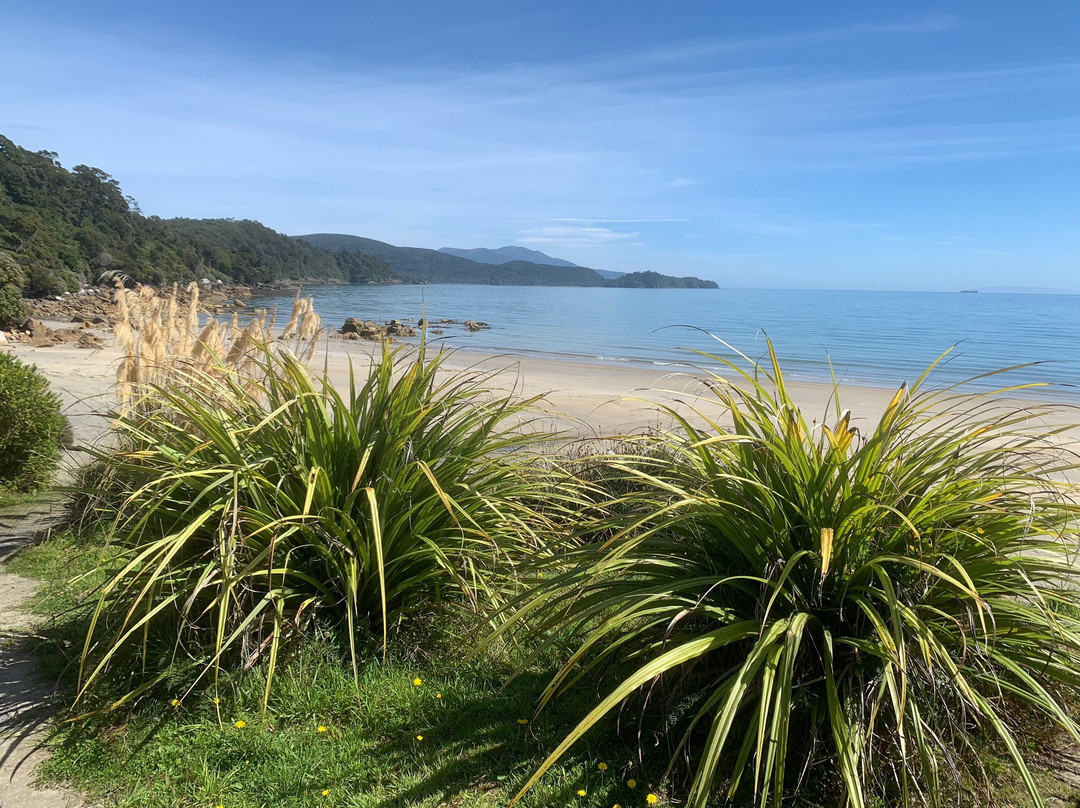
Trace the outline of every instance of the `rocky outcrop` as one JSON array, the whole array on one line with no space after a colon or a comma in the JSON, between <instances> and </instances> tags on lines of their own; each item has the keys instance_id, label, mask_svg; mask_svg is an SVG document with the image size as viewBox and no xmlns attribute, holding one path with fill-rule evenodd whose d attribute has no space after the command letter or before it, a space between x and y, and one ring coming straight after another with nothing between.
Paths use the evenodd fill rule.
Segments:
<instances>
[{"instance_id":1,"label":"rocky outcrop","mask_svg":"<svg viewBox=\"0 0 1080 808\"><path fill-rule=\"evenodd\" d=\"M418 329L428 329L429 333L442 336L444 328L433 328L432 326L458 325L471 332L479 331L492 328L488 323L476 320L461 321L448 318L437 320L422 318L417 321L416 328L409 324L409 320L404 321L395 319L383 323L351 317L346 319L339 332L344 339L380 341L384 339L392 341L396 337L415 337L420 335Z\"/></svg>"},{"instance_id":2,"label":"rocky outcrop","mask_svg":"<svg viewBox=\"0 0 1080 808\"><path fill-rule=\"evenodd\" d=\"M417 329L396 319L383 324L373 321L349 317L339 331L347 339L362 339L374 341L396 337L413 337L418 335Z\"/></svg>"},{"instance_id":3,"label":"rocky outcrop","mask_svg":"<svg viewBox=\"0 0 1080 808\"><path fill-rule=\"evenodd\" d=\"M103 345L102 339L88 330L94 326L90 323L78 321L72 329L52 329L43 322L35 318L31 318L23 325L7 333L7 340L29 345L33 347L49 347L67 344L82 348L95 348Z\"/></svg>"}]
</instances>

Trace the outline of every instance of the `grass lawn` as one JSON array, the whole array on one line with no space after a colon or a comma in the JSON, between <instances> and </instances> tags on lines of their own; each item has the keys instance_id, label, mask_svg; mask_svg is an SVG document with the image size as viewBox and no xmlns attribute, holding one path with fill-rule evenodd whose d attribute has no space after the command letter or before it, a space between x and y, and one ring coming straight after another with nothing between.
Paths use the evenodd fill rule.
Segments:
<instances>
[{"instance_id":1,"label":"grass lawn","mask_svg":"<svg viewBox=\"0 0 1080 808\"><path fill-rule=\"evenodd\" d=\"M276 675L267 711L261 710L265 682L257 668L190 695L160 689L130 710L60 727L52 741L53 755L42 771L45 777L74 783L92 797L117 806L364 806L504 806L595 695L595 686L582 686L578 699L558 703L531 722L538 694L553 671L539 667L513 679L510 661L490 658L466 660L444 648L434 650L418 647L384 663L369 654L360 671L359 700L346 654L327 641L310 641ZM45 581L32 607L55 618L42 627L39 653L45 673L73 682L85 626L85 606L93 587L102 581L110 558L107 548L62 534L13 558L6 570ZM521 806L575 805L584 808L645 805L651 792L667 805L660 782L666 756L658 755L655 770L640 768L635 747L616 735L614 726L606 724L526 795Z\"/></svg>"},{"instance_id":2,"label":"grass lawn","mask_svg":"<svg viewBox=\"0 0 1080 808\"><path fill-rule=\"evenodd\" d=\"M555 703L531 722L537 696L555 668L539 667L513 679L510 660L486 658L466 660L448 650L452 642L435 649L419 647L384 663L369 654L360 671L359 700L345 651L326 640L309 642L276 675L267 711L261 710L265 681L257 668L189 695L161 688L132 709L59 727L51 740L52 756L40 771L45 779L73 784L107 806L255 808L345 806L353 808L404 808L408 806L504 806L568 729L593 704L600 689L595 682L582 685L574 699ZM39 630L38 654L43 674L73 683L92 589L103 581L112 556L107 547L62 533L14 557L3 570L44 581L31 607L50 618ZM640 764L632 734L607 722L592 733L521 800L522 807L577 806L584 808L647 806L650 793L658 796L657 805L677 805L660 780L669 751L660 744L653 763ZM997 788L995 807L1018 808L1032 804L1004 754L988 750L983 761ZM1043 768L1034 773L1051 805L1080 808L1077 795ZM825 808L808 793L793 808ZM988 805L976 790L963 805Z\"/></svg>"}]
</instances>

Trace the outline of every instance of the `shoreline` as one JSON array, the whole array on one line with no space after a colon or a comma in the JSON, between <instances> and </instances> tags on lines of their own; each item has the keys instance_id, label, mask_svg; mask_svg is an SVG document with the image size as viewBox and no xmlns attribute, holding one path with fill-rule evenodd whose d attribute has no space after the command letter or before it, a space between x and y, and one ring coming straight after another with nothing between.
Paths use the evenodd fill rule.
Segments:
<instances>
[{"instance_id":1,"label":"shoreline","mask_svg":"<svg viewBox=\"0 0 1080 808\"><path fill-rule=\"evenodd\" d=\"M703 374L686 367L647 367L584 361L578 362L511 353L493 354L454 347L443 362L447 370L492 373L490 385L494 390L511 391L524 397L542 396L545 412L539 419L540 427L587 440L668 427L672 420L658 409L664 403L683 413L696 406L711 418L722 411L702 382ZM89 349L66 345L35 347L25 343L10 343L3 347L25 362L36 364L61 396L79 443L93 443L105 432L113 382L121 358L110 331L99 330L102 345ZM317 373L325 366L336 386L346 385L350 361L362 373L379 353L380 343L324 337L310 364ZM864 432L873 427L899 387L870 386L839 383L840 407L851 411L853 420ZM994 397L994 405L1031 410L1034 426L1050 429L1068 425L1070 439L1080 439L1080 406L1069 402L1057 402L1011 397ZM809 422L835 418L830 404L834 387L828 383L787 380L787 389ZM393 345L412 351L409 341Z\"/></svg>"}]
</instances>

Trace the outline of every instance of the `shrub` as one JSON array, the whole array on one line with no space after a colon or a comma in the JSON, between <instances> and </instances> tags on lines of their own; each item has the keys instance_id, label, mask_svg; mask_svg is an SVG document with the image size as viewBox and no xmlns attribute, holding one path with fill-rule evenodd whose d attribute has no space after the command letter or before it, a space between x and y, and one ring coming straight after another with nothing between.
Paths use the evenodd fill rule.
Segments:
<instances>
[{"instance_id":1,"label":"shrub","mask_svg":"<svg viewBox=\"0 0 1080 808\"><path fill-rule=\"evenodd\" d=\"M21 300L22 289L26 283L26 273L13 254L9 251L0 249L0 329L22 324L29 316L29 312Z\"/></svg>"},{"instance_id":2,"label":"shrub","mask_svg":"<svg viewBox=\"0 0 1080 808\"><path fill-rule=\"evenodd\" d=\"M22 301L19 289L11 284L0 284L0 330L20 325L29 317L29 311Z\"/></svg>"},{"instance_id":3,"label":"shrub","mask_svg":"<svg viewBox=\"0 0 1080 808\"><path fill-rule=\"evenodd\" d=\"M8 353L0 353L0 489L9 489L18 492L31 492L49 483L59 463L59 448L62 439L69 429L66 418L62 415L60 398L50 390L49 383L33 365L26 365Z\"/></svg>"},{"instance_id":4,"label":"shrub","mask_svg":"<svg viewBox=\"0 0 1080 808\"><path fill-rule=\"evenodd\" d=\"M729 798L776 806L809 779L832 784L832 805L938 805L981 777L977 751L987 735L1005 751L1036 804L1042 804L1018 741L1017 715L1031 712L1080 740L1066 704L1080 684L1080 633L1075 611L1077 507L1062 480L1077 464L1047 435L1028 430L1039 414L1011 409L996 400L928 390L926 374L910 389L901 387L874 427L863 434L839 407L821 424L807 421L787 393L775 355L771 371L750 372L717 357L711 358L739 373L737 386L715 375L709 380L730 428L702 413L678 419L680 431L655 439L662 453L607 461L627 482L590 529L599 539L542 560L546 572L518 605L511 625L530 619L528 639L535 649L569 627L581 632L577 653L545 690L540 708L563 693L567 684L614 664L618 682L562 741L522 790L526 790L587 731L631 696L663 701L654 725L639 728L639 737L673 733L672 767L685 758L692 772L687 804L697 806Z\"/></svg>"},{"instance_id":5,"label":"shrub","mask_svg":"<svg viewBox=\"0 0 1080 808\"><path fill-rule=\"evenodd\" d=\"M442 371L443 354L429 358L423 350L402 368L400 350L385 349L365 380L351 378L347 395L337 392L325 376L312 376L297 358L265 349L255 371L247 377L225 368L176 370L168 386L152 387L145 403L128 408L115 425L125 449L105 456L107 478L128 485L111 534L126 551L127 563L104 588L83 656L82 693L127 649L144 654L147 635L200 662L202 675L222 664L266 658L270 682L283 639L304 627L314 612L337 623L347 634L354 664L365 636L380 637L384 654L397 622L442 605L473 610L501 597L498 571L531 542L538 516L528 503L541 500L540 482L518 453L531 438L517 426L529 402L487 392L484 373Z\"/></svg>"}]
</instances>

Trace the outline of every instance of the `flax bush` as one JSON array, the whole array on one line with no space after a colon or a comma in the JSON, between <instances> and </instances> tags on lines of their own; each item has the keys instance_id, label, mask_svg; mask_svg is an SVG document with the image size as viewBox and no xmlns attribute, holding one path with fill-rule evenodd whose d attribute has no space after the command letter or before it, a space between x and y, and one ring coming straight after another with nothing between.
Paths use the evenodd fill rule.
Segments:
<instances>
[{"instance_id":1,"label":"flax bush","mask_svg":"<svg viewBox=\"0 0 1080 808\"><path fill-rule=\"evenodd\" d=\"M1076 617L1077 506L1066 477L1078 467L1036 412L1010 407L997 398L930 389L931 373L898 390L885 410L858 422L836 402L821 422L808 421L792 401L774 354L770 368L749 370L718 357L707 357L725 370L707 380L724 415L670 411L680 429L650 438L635 456L605 458L615 492L571 549L540 559L533 589L517 602L504 632L519 627L533 649L577 633L577 651L545 691L539 707L561 698L570 684L605 672L616 679L524 787L525 791L586 732L629 703L642 709L621 712L625 720L641 714L640 736L670 738L672 778L686 767L689 806L735 802L778 807L812 780L833 792L824 805L937 805L969 795L987 784L977 754L988 743L998 743L1038 805L1044 804L1025 760L1018 716L1025 713L1080 739L1068 706L1080 685L1080 629Z\"/></svg>"},{"instance_id":2,"label":"flax bush","mask_svg":"<svg viewBox=\"0 0 1080 808\"><path fill-rule=\"evenodd\" d=\"M444 355L429 356L423 345L413 358L385 347L365 378L350 377L348 391L338 392L325 375L313 374L293 355L264 347L253 373L241 374L222 365L205 369L179 367L167 384L142 389L150 402L127 407L115 423L123 449L102 455L113 479L127 486L110 538L124 549L122 565L102 591L83 654L82 689L84 693L107 671L132 670L132 656L149 666L147 676L135 675L120 704L151 686L161 663L150 647L167 642L172 659L191 659L200 676L220 668L266 661L268 693L276 662L289 637L306 630L315 614L347 634L353 661L369 647L387 649L402 618L432 609L477 610L502 598L512 561L537 541L536 532L548 524L531 505L550 501L537 466L527 463L529 444L538 438L522 426L532 401L488 392L486 373L444 371Z\"/></svg>"}]
</instances>

